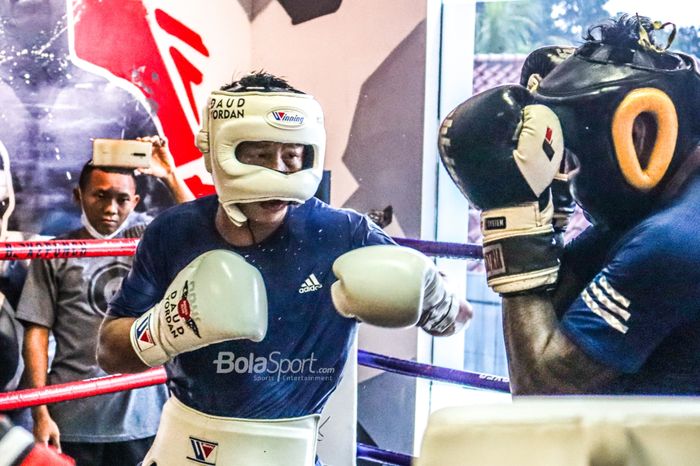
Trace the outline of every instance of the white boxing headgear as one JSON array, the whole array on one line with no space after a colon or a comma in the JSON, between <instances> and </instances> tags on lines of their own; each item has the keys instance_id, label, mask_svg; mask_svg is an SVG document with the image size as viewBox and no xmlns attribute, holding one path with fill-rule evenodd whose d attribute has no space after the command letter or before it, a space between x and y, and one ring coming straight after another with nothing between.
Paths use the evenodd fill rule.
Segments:
<instances>
[{"instance_id":1,"label":"white boxing headgear","mask_svg":"<svg viewBox=\"0 0 700 466\"><path fill-rule=\"evenodd\" d=\"M238 226L247 220L234 204L273 200L279 200L303 203L314 195L322 179L326 136L322 110L318 102L310 95L291 92L265 92L251 91L239 92L213 91L209 98L207 106L203 111L203 124L196 140L198 148L202 151L206 168L212 174L219 201L232 221ZM287 174L261 166L240 163L235 154L236 148L241 142L253 142L258 141L300 144L313 148L313 160L310 166L294 173Z\"/></svg>"}]
</instances>

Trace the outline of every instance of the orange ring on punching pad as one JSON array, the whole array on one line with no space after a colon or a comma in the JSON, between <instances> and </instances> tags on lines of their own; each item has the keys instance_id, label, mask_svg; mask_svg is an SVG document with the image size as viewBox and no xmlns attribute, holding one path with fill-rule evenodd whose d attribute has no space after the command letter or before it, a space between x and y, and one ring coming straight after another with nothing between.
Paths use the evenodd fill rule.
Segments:
<instances>
[{"instance_id":1,"label":"orange ring on punching pad","mask_svg":"<svg viewBox=\"0 0 700 466\"><path fill-rule=\"evenodd\" d=\"M674 104L666 93L656 88L639 88L629 92L616 109L612 123L612 134L614 146L618 163L623 175L629 184L642 191L648 191L655 187L665 175L674 154L678 130L678 122ZM642 170L633 140L633 127L636 117L645 112L652 114L656 120L658 127L656 137L650 158L646 168Z\"/></svg>"}]
</instances>

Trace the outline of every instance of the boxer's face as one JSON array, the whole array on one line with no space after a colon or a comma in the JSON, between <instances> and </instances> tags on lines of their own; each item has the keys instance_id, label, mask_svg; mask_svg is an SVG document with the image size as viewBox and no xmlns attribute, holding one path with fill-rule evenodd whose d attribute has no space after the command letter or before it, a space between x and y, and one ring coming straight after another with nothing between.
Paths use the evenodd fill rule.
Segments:
<instances>
[{"instance_id":1,"label":"boxer's face","mask_svg":"<svg viewBox=\"0 0 700 466\"><path fill-rule=\"evenodd\" d=\"M140 198L136 193L136 185L133 176L119 173L111 173L96 169L91 172L85 187L77 193L80 198L84 212L90 223L100 234L107 235L115 232L123 223L139 202Z\"/></svg>"},{"instance_id":2,"label":"boxer's face","mask_svg":"<svg viewBox=\"0 0 700 466\"><path fill-rule=\"evenodd\" d=\"M284 173L293 173L299 171L302 167L304 155L304 145L300 144L294 144L262 141L260 142L242 142L236 148L236 157L241 163L265 167L277 171Z\"/></svg>"},{"instance_id":3,"label":"boxer's face","mask_svg":"<svg viewBox=\"0 0 700 466\"><path fill-rule=\"evenodd\" d=\"M305 150L304 145L264 141L262 142L243 142L236 147L236 156L240 163L262 166L283 173L295 173L303 168ZM249 220L259 223L277 223L282 221L286 212L289 202L272 200L267 201L239 204L239 207Z\"/></svg>"}]
</instances>

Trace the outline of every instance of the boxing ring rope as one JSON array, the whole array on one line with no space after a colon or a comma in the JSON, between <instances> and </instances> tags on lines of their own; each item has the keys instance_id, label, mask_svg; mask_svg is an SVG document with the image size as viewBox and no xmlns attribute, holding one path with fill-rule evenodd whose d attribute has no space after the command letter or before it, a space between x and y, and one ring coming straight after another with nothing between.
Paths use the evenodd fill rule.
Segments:
<instances>
[{"instance_id":1,"label":"boxing ring rope","mask_svg":"<svg viewBox=\"0 0 700 466\"><path fill-rule=\"evenodd\" d=\"M0 260L52 259L62 258L83 257L130 256L135 254L139 239L120 239L100 240L90 239L88 240L59 240L37 241L7 242L0 242Z\"/></svg>"},{"instance_id":2,"label":"boxing ring rope","mask_svg":"<svg viewBox=\"0 0 700 466\"><path fill-rule=\"evenodd\" d=\"M164 368L158 367L136 374L120 374L39 388L0 394L0 412L129 390L165 383L167 378ZM0 242L0 260L51 259L77 257L130 256L135 254L139 239L92 240L60 240L13 242ZM399 374L458 384L481 389L509 392L508 380L502 377L434 366L358 350L358 364ZM429 256L452 258L473 259L482 259L481 246L474 244L447 243L401 238L392 238L400 245L413 248ZM357 443L357 458L403 466L411 466L412 456Z\"/></svg>"},{"instance_id":3,"label":"boxing ring rope","mask_svg":"<svg viewBox=\"0 0 700 466\"><path fill-rule=\"evenodd\" d=\"M429 256L459 259L482 259L483 257L481 245L470 243L457 243L432 241L393 237L392 238L397 244L415 249Z\"/></svg>"},{"instance_id":4,"label":"boxing ring rope","mask_svg":"<svg viewBox=\"0 0 700 466\"><path fill-rule=\"evenodd\" d=\"M358 443L357 446L357 453L356 455L358 459L366 459L374 462L385 463L401 466L411 466L412 462L414 458L412 456L396 452L380 449L366 444Z\"/></svg>"},{"instance_id":5,"label":"boxing ring rope","mask_svg":"<svg viewBox=\"0 0 700 466\"><path fill-rule=\"evenodd\" d=\"M87 239L85 240L56 240L40 241L0 242L0 260L50 259L80 257L131 256L135 254L139 239L113 239L107 240ZM429 256L448 258L473 259L482 259L481 245L466 243L450 243L402 238L392 238L397 244L415 249Z\"/></svg>"},{"instance_id":6,"label":"boxing ring rope","mask_svg":"<svg viewBox=\"0 0 700 466\"><path fill-rule=\"evenodd\" d=\"M4 393L0 393L0 412L100 395L166 383L165 368L159 367L134 374L119 374L37 388ZM358 364L365 366L399 374L443 382L453 383L473 388L505 392L509 392L508 379L501 377L430 365L381 355L358 349Z\"/></svg>"},{"instance_id":7,"label":"boxing ring rope","mask_svg":"<svg viewBox=\"0 0 700 466\"><path fill-rule=\"evenodd\" d=\"M358 349L358 365L375 368L390 372L437 381L453 383L474 388L510 393L508 378L498 376L436 366L387 356Z\"/></svg>"},{"instance_id":8,"label":"boxing ring rope","mask_svg":"<svg viewBox=\"0 0 700 466\"><path fill-rule=\"evenodd\" d=\"M0 412L9 411L17 409L78 399L141 388L165 383L167 379L165 368L159 367L133 374L118 374L84 380L52 385L41 388L26 389L13 392L0 393Z\"/></svg>"}]
</instances>

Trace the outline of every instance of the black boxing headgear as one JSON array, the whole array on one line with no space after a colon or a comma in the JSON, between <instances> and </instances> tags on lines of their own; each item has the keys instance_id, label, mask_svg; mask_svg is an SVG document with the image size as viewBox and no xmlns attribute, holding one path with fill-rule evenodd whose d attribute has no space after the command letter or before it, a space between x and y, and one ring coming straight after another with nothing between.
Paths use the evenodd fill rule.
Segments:
<instances>
[{"instance_id":1,"label":"black boxing headgear","mask_svg":"<svg viewBox=\"0 0 700 466\"><path fill-rule=\"evenodd\" d=\"M700 139L700 109L699 105L700 80L694 59L684 54L667 52L654 45L651 34L667 25L652 22L645 18L623 16L617 22L600 27L602 36L599 40L593 38L590 29L587 43L578 48L573 55L554 68L534 91L536 101L551 107L561 120L565 144L577 166L572 181L574 197L593 222L611 225L626 225L639 219L650 209L665 185Z\"/></svg>"}]
</instances>

